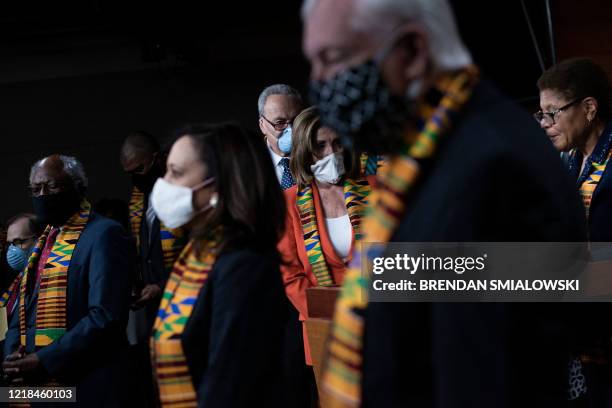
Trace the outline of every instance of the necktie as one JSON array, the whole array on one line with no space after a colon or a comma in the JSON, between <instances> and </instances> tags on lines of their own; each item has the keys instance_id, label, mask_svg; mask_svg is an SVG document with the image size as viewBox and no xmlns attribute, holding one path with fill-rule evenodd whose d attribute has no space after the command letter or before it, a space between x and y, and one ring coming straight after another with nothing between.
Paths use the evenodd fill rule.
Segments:
<instances>
[{"instance_id":1,"label":"necktie","mask_svg":"<svg viewBox=\"0 0 612 408\"><path fill-rule=\"evenodd\" d=\"M148 204L146 212L146 220L148 231L148 243L150 244L151 242L153 226L154 223L156 218L156 214L151 203L151 196L149 196Z\"/></svg>"},{"instance_id":2,"label":"necktie","mask_svg":"<svg viewBox=\"0 0 612 408\"><path fill-rule=\"evenodd\" d=\"M283 157L279 162L279 163L283 168L283 170L281 182L281 186L284 190L289 188L296 184L291 173L289 169L289 158Z\"/></svg>"}]
</instances>

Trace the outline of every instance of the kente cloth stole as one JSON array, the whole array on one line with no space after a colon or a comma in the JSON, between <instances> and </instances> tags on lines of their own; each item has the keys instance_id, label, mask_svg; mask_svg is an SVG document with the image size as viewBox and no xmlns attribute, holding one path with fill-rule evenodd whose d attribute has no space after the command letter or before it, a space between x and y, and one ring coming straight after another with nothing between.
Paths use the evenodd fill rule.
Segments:
<instances>
[{"instance_id":1,"label":"kente cloth stole","mask_svg":"<svg viewBox=\"0 0 612 408\"><path fill-rule=\"evenodd\" d=\"M0 307L6 307L8 304L9 300L14 292L20 289L18 289L24 272L22 271L21 271L12 282L8 288L2 295L0 298Z\"/></svg>"},{"instance_id":2,"label":"kente cloth stole","mask_svg":"<svg viewBox=\"0 0 612 408\"><path fill-rule=\"evenodd\" d=\"M64 334L66 330L66 311L68 271L74 250L81 235L89 219L91 208L90 203L85 199L81 202L79 211L72 216L62 228L56 238L44 268L41 272L36 312L35 347L43 347L52 343ZM28 279L35 279L38 262L52 226L47 226L44 232L37 242L25 268L20 287L19 312L20 334L21 345L26 346L26 320L25 301L28 283Z\"/></svg>"},{"instance_id":3,"label":"kente cloth stole","mask_svg":"<svg viewBox=\"0 0 612 408\"><path fill-rule=\"evenodd\" d=\"M319 286L330 286L335 284L334 280L330 273L322 250L316 215L313 191L311 185L298 189L297 194L297 205L303 232L304 241L308 259ZM347 179L344 183L344 194L345 202L351 225L354 233L355 241L358 241L362 239L361 221L367 207L368 199L371 189L368 181L363 179L354 181Z\"/></svg>"},{"instance_id":4,"label":"kente cloth stole","mask_svg":"<svg viewBox=\"0 0 612 408\"><path fill-rule=\"evenodd\" d=\"M181 341L181 336L192 312L200 291L207 280L216 260L218 251L218 239L212 239L205 242L198 258L193 247L193 241L189 242L177 260L165 288L156 320L151 341L152 364L154 369L162 406L175 408L182 407L197 407L196 393L189 370Z\"/></svg>"},{"instance_id":5,"label":"kente cloth stole","mask_svg":"<svg viewBox=\"0 0 612 408\"><path fill-rule=\"evenodd\" d=\"M181 228L173 229L168 228L160 222L160 236L162 248L164 268L169 272L173 267L174 263L184 247L186 239L185 233ZM130 222L132 233L136 241L137 252L140 253L140 230L142 221L144 214L144 194L135 187L134 187L131 194L129 205Z\"/></svg>"},{"instance_id":6,"label":"kente cloth stole","mask_svg":"<svg viewBox=\"0 0 612 408\"><path fill-rule=\"evenodd\" d=\"M371 155L363 152L360 156L361 175L366 176L373 176L377 175L380 176L384 175L388 165L387 161L385 160L385 156L375 155Z\"/></svg>"},{"instance_id":7,"label":"kente cloth stole","mask_svg":"<svg viewBox=\"0 0 612 408\"><path fill-rule=\"evenodd\" d=\"M591 201L594 192L612 155L612 148L608 153L606 159L602 163L598 163L594 162L590 164L592 169L588 177L582 184L579 190L585 209L587 218L588 218Z\"/></svg>"},{"instance_id":8,"label":"kente cloth stole","mask_svg":"<svg viewBox=\"0 0 612 408\"><path fill-rule=\"evenodd\" d=\"M478 80L478 70L474 65L468 68L438 77L434 86L418 109L417 125L407 131L405 135L405 146L397 156L391 157L387 174L378 180L378 185L369 196L370 208L362 226L364 233L363 242L387 243L407 210L407 200L419 176L420 170L417 160L434 157L439 143L443 137L449 130L455 118L469 99ZM336 304L334 319L327 347L327 356L322 377L323 387L328 394L330 407L352 407L361 405L361 391L364 323L362 313L367 305L367 290L369 278L362 275L361 264L365 257L371 258L373 254L362 253L357 245L353 252L353 258L346 275L342 289Z\"/></svg>"}]
</instances>

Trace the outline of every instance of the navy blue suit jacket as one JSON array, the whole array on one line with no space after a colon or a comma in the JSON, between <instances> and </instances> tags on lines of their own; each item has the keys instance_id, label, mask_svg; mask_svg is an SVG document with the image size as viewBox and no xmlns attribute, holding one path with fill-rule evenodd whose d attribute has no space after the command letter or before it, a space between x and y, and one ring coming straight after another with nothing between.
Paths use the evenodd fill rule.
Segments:
<instances>
[{"instance_id":1,"label":"navy blue suit jacket","mask_svg":"<svg viewBox=\"0 0 612 408\"><path fill-rule=\"evenodd\" d=\"M120 376L126 371L121 368L127 343L125 332L128 314L130 287L130 271L132 259L129 255L130 242L124 230L118 223L92 212L75 248L68 271L67 306L67 329L65 334L53 343L36 351L34 347L37 289L26 301L26 353L36 352L46 375L68 385L76 386L79 406L118 406L122 395ZM14 313L7 334L5 353L9 354L17 350L19 343L19 313Z\"/></svg>"}]
</instances>

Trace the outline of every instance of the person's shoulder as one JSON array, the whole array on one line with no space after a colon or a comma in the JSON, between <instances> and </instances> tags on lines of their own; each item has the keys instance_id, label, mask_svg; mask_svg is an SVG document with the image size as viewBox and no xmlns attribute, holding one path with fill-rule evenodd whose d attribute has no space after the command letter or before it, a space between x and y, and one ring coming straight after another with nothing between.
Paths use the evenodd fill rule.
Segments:
<instances>
[{"instance_id":1,"label":"person's shoulder","mask_svg":"<svg viewBox=\"0 0 612 408\"><path fill-rule=\"evenodd\" d=\"M291 216L295 216L297 213L297 199L298 187L299 186L295 185L283 191L287 210L287 213Z\"/></svg>"},{"instance_id":2,"label":"person's shoulder","mask_svg":"<svg viewBox=\"0 0 612 408\"><path fill-rule=\"evenodd\" d=\"M284 190L283 193L285 197L286 201L294 200L297 196L298 186L296 185L293 186Z\"/></svg>"},{"instance_id":3,"label":"person's shoulder","mask_svg":"<svg viewBox=\"0 0 612 408\"><path fill-rule=\"evenodd\" d=\"M478 159L505 157L523 157L527 151L531 150L538 155L555 159L554 150L550 142L534 120L524 109L501 92L490 81L482 80L476 87L470 100L467 104L449 138L454 139L459 151L469 150L471 158Z\"/></svg>"},{"instance_id":4,"label":"person's shoulder","mask_svg":"<svg viewBox=\"0 0 612 408\"><path fill-rule=\"evenodd\" d=\"M263 251L249 246L238 248L233 248L222 252L217 259L214 268L218 273L214 274L218 277L227 278L228 274L234 276L242 276L247 279L257 279L257 275L266 274L272 270L278 273L279 263L278 255L275 249L271 249L267 251Z\"/></svg>"},{"instance_id":5,"label":"person's shoulder","mask_svg":"<svg viewBox=\"0 0 612 408\"><path fill-rule=\"evenodd\" d=\"M111 219L101 215L94 211L91 211L87 225L84 231L84 234L91 235L110 234L125 235L124 228L117 222Z\"/></svg>"},{"instance_id":6,"label":"person's shoulder","mask_svg":"<svg viewBox=\"0 0 612 408\"><path fill-rule=\"evenodd\" d=\"M222 252L216 261L220 264L233 263L240 263L244 262L250 265L264 263L271 263L276 260L276 256L275 249L271 249L267 251L260 250L251 246L244 246L239 248L235 247Z\"/></svg>"},{"instance_id":7,"label":"person's shoulder","mask_svg":"<svg viewBox=\"0 0 612 408\"><path fill-rule=\"evenodd\" d=\"M523 140L530 140L530 137L524 137L520 135L536 135L538 139L545 140L544 134L530 115L515 102L505 95L493 84L486 80L482 80L476 87L472 96L465 108L465 113L462 119L462 125L466 127L479 127L487 132L488 137L495 139L503 139L508 135L513 135L512 139L517 141L517 137Z\"/></svg>"}]
</instances>

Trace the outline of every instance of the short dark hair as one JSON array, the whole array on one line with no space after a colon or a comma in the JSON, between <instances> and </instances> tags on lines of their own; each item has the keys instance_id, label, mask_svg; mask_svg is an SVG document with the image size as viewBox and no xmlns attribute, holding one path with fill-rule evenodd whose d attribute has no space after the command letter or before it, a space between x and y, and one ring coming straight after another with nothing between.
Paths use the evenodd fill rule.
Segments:
<instances>
[{"instance_id":1,"label":"short dark hair","mask_svg":"<svg viewBox=\"0 0 612 408\"><path fill-rule=\"evenodd\" d=\"M203 225L196 225L191 233L191 237L197 239L204 238L212 229L219 225L223 227L222 249L227 247L248 244L261 250L277 253L276 246L284 231L286 208L283 194L278 183L269 152L258 136L234 123L223 123L214 125L193 125L176 132L177 137L188 136L192 142L199 158L207 167L209 177L214 177L219 199L215 207L210 213Z\"/></svg>"},{"instance_id":2,"label":"short dark hair","mask_svg":"<svg viewBox=\"0 0 612 408\"><path fill-rule=\"evenodd\" d=\"M43 231L43 227L38 221L35 215L30 213L20 213L13 216L8 219L6 223L7 230L11 225L20 220L24 218L28 220L28 226L30 230L35 236L39 236Z\"/></svg>"},{"instance_id":3,"label":"short dark hair","mask_svg":"<svg viewBox=\"0 0 612 408\"><path fill-rule=\"evenodd\" d=\"M160 144L154 136L144 131L131 131L123 142L121 150L121 158L124 159L129 152L134 152L140 154L149 156L160 151Z\"/></svg>"},{"instance_id":4,"label":"short dark hair","mask_svg":"<svg viewBox=\"0 0 612 408\"><path fill-rule=\"evenodd\" d=\"M543 73L541 77L537 80L537 85L540 91L547 90L553 90L558 92L569 100L591 97L597 100L598 106L597 116L604 120L611 118L611 105L612 93L610 83L607 74L603 68L587 58L573 58L561 62L553 66Z\"/></svg>"}]
</instances>

